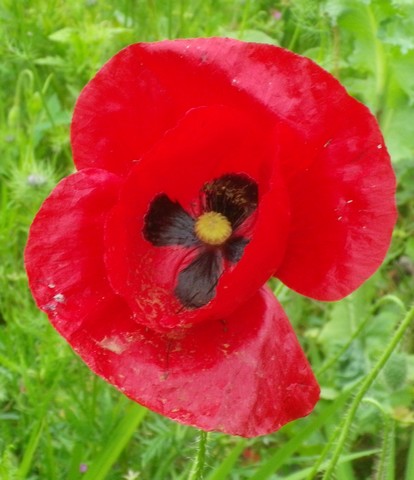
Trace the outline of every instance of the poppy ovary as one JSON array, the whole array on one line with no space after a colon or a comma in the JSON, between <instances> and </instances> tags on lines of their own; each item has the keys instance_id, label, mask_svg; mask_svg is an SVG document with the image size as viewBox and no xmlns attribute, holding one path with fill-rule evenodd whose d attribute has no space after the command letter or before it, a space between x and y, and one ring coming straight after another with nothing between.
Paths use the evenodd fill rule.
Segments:
<instances>
[{"instance_id":1,"label":"poppy ovary","mask_svg":"<svg viewBox=\"0 0 414 480\"><path fill-rule=\"evenodd\" d=\"M215 211L209 211L199 216L195 222L194 231L199 239L206 244L216 246L221 245L229 239L233 232L231 224L225 215Z\"/></svg>"}]
</instances>

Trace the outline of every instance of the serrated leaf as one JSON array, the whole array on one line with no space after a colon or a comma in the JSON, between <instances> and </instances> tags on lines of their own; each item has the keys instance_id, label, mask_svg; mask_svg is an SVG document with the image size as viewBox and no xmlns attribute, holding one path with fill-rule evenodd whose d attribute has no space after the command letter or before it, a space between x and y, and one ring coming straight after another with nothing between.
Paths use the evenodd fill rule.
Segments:
<instances>
[{"instance_id":1,"label":"serrated leaf","mask_svg":"<svg viewBox=\"0 0 414 480\"><path fill-rule=\"evenodd\" d=\"M323 6L321 11L330 18L332 25L336 26L340 16L349 10L353 3L345 0L327 0Z\"/></svg>"},{"instance_id":2,"label":"serrated leaf","mask_svg":"<svg viewBox=\"0 0 414 480\"><path fill-rule=\"evenodd\" d=\"M395 77L402 90L406 93L412 102L414 102L414 77L413 73L414 59L414 50L413 50L406 54L400 53L395 53L392 58L392 65ZM414 49L414 36L411 39ZM414 24L413 27L414 30Z\"/></svg>"},{"instance_id":3,"label":"serrated leaf","mask_svg":"<svg viewBox=\"0 0 414 480\"><path fill-rule=\"evenodd\" d=\"M393 110L391 118L383 132L391 156L394 162L398 162L407 159L412 159L414 156L414 137L413 133L414 115L414 109L408 106Z\"/></svg>"},{"instance_id":4,"label":"serrated leaf","mask_svg":"<svg viewBox=\"0 0 414 480\"><path fill-rule=\"evenodd\" d=\"M383 376L388 387L392 391L398 390L404 387L407 377L408 370L406 356L405 354L396 352L392 355L387 363L384 368L383 372Z\"/></svg>"}]
</instances>

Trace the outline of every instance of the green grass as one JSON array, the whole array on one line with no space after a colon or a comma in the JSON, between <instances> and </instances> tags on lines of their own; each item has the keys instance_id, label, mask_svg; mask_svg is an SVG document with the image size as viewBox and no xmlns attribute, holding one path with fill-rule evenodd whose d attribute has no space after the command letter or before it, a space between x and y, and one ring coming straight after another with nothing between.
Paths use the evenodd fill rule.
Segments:
<instances>
[{"instance_id":1,"label":"green grass","mask_svg":"<svg viewBox=\"0 0 414 480\"><path fill-rule=\"evenodd\" d=\"M414 332L405 316L414 299L414 66L414 7L410 1L374 0L279 1L227 0L71 0L1 0L0 5L0 357L0 480L119 479L161 480L189 478L196 449L198 432L143 410L92 374L55 332L44 315L36 309L28 288L21 258L29 226L38 207L59 179L72 171L68 131L74 103L82 87L106 60L129 43L169 38L222 35L282 45L310 57L339 77L351 94L367 104L378 117L391 153L399 182L398 201L400 216L389 255L379 272L349 298L332 304L313 302L281 287L278 295L296 329L321 384L322 399L312 416L289 424L275 434L248 441L219 434L209 434L205 474L208 480L233 479L272 480L318 478L314 466L319 464L326 477L341 480L412 480L414 476ZM402 341L396 345L389 343L404 316ZM392 354L387 362L380 361L388 344Z\"/></svg>"}]
</instances>

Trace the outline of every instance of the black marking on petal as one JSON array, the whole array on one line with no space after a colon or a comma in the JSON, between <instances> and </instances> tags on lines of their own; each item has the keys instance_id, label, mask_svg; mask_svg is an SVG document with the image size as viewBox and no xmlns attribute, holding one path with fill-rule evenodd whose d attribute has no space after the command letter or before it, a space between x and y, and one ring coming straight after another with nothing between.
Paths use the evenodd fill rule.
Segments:
<instances>
[{"instance_id":1,"label":"black marking on petal","mask_svg":"<svg viewBox=\"0 0 414 480\"><path fill-rule=\"evenodd\" d=\"M205 195L205 207L207 211L216 211L227 217L232 226L233 230L242 224L254 211L257 207L258 201L258 187L256 182L251 179L246 175L238 174L226 174L219 178L205 184L203 188Z\"/></svg>"},{"instance_id":2,"label":"black marking on petal","mask_svg":"<svg viewBox=\"0 0 414 480\"><path fill-rule=\"evenodd\" d=\"M143 233L145 238L155 246L167 246L176 245L189 246L200 243L194 232L194 225L195 221L181 206L178 202L174 202L168 198L167 194L159 194L151 203L144 220L144 224Z\"/></svg>"},{"instance_id":3,"label":"black marking on petal","mask_svg":"<svg viewBox=\"0 0 414 480\"><path fill-rule=\"evenodd\" d=\"M204 306L214 298L216 291L216 286L223 270L223 263L221 254L218 249L208 249L199 254L186 268L179 273L177 285L175 289L175 294L184 307L192 309Z\"/></svg>"},{"instance_id":4,"label":"black marking on petal","mask_svg":"<svg viewBox=\"0 0 414 480\"><path fill-rule=\"evenodd\" d=\"M232 263L237 263L241 258L244 252L246 246L250 240L243 237L233 237L228 241L227 241L224 247L224 254L226 259Z\"/></svg>"}]
</instances>

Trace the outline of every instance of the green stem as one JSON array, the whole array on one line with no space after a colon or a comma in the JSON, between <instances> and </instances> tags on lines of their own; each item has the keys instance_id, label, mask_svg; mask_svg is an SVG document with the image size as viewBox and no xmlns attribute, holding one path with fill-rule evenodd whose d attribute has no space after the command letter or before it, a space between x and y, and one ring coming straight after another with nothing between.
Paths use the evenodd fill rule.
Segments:
<instances>
[{"instance_id":1,"label":"green stem","mask_svg":"<svg viewBox=\"0 0 414 480\"><path fill-rule=\"evenodd\" d=\"M324 468L320 467L324 464L326 458L333 447L335 443L337 438L342 430L346 419L346 417L343 417L340 423L336 427L332 435L319 456L319 457L310 470L308 476L305 478L308 480L314 480L316 477L318 472ZM353 390L363 382L361 378L355 385L352 389Z\"/></svg>"},{"instance_id":2,"label":"green stem","mask_svg":"<svg viewBox=\"0 0 414 480\"><path fill-rule=\"evenodd\" d=\"M407 456L406 467L405 476L405 480L409 480L413 478L414 478L414 430L413 430L410 443L409 450Z\"/></svg>"},{"instance_id":3,"label":"green stem","mask_svg":"<svg viewBox=\"0 0 414 480\"><path fill-rule=\"evenodd\" d=\"M367 5L366 10L368 19L375 51L374 55L375 67L376 89L376 96L379 103L376 107L377 107L377 112L381 110L382 105L386 82L386 70L387 72L386 58L383 45L378 38L378 23L371 7Z\"/></svg>"},{"instance_id":4,"label":"green stem","mask_svg":"<svg viewBox=\"0 0 414 480\"><path fill-rule=\"evenodd\" d=\"M395 420L385 415L384 422L382 448L376 468L376 478L379 480L393 480L395 477L394 473L395 471L395 466L394 462L395 454Z\"/></svg>"},{"instance_id":5,"label":"green stem","mask_svg":"<svg viewBox=\"0 0 414 480\"><path fill-rule=\"evenodd\" d=\"M97 456L92 462L87 472L82 478L85 480L104 480L107 476L113 466L127 446L136 430L143 420L148 411L142 406L128 401L127 406L112 432L109 440L102 448ZM125 399L121 397L120 404L125 406Z\"/></svg>"},{"instance_id":6,"label":"green stem","mask_svg":"<svg viewBox=\"0 0 414 480\"><path fill-rule=\"evenodd\" d=\"M203 480L203 474L205 462L206 452L207 436L207 432L200 431L198 442L198 449L189 475L188 480Z\"/></svg>"},{"instance_id":7,"label":"green stem","mask_svg":"<svg viewBox=\"0 0 414 480\"><path fill-rule=\"evenodd\" d=\"M327 480L330 479L336 466L343 449L350 429L358 408L363 398L388 360L391 355L397 347L405 332L414 318L414 307L412 307L406 315L397 329L394 335L381 356L368 376L363 381L359 390L353 400L345 417L345 420L339 434L337 444L332 457L323 477L323 480Z\"/></svg>"},{"instance_id":8,"label":"green stem","mask_svg":"<svg viewBox=\"0 0 414 480\"><path fill-rule=\"evenodd\" d=\"M299 36L301 28L300 27L297 23L295 26L295 29L291 38L288 46L288 50L292 50L292 52L294 48L297 40Z\"/></svg>"}]
</instances>

